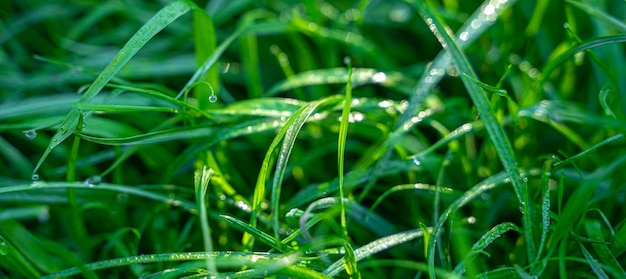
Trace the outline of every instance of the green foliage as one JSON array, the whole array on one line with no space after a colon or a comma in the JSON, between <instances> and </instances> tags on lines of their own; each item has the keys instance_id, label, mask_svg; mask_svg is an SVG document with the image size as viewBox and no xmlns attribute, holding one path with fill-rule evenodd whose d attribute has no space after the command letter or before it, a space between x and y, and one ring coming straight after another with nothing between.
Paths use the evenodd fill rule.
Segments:
<instances>
[{"instance_id":1,"label":"green foliage","mask_svg":"<svg viewBox=\"0 0 626 279\"><path fill-rule=\"evenodd\" d=\"M626 200L625 151L626 111L626 17L626 4L621 0L559 1L415 1L188 1L6 1L0 4L0 278L133 277L299 278L626 278L626 216L622 207Z\"/></svg>"}]
</instances>

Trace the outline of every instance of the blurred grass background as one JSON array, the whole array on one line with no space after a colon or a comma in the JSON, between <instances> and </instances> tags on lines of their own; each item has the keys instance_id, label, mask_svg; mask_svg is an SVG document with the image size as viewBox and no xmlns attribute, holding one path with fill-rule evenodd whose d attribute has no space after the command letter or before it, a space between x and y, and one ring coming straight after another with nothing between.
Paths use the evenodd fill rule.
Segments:
<instances>
[{"instance_id":1,"label":"blurred grass background","mask_svg":"<svg viewBox=\"0 0 626 279\"><path fill-rule=\"evenodd\" d=\"M473 41L463 52L478 77L470 80L482 88L498 123L483 122L461 73L453 64L433 73L433 60L443 49L418 1L197 1L195 5L185 1L29 1L0 2L0 276L36 278L76 266L85 277L190 277L218 275L209 263L192 260L186 253L214 250L216 254L193 254L195 259L216 264L220 276L385 278L462 277L586 277L616 278L624 275L626 240L624 209L626 178L623 173L626 101L625 2L617 0L561 1L425 1L424 8L455 31L465 25L475 29L491 24L485 31L469 31ZM515 161L524 179L524 200L517 197L500 160ZM136 51L100 92L87 89L129 50ZM515 157L503 158L488 129L502 125ZM347 81L352 80L349 121L340 122ZM211 69L194 80L194 72L215 53L217 60ZM346 125L345 156L337 158L341 124ZM208 185L193 178L206 166L213 171ZM139 36L142 26L164 28L152 38ZM417 99L418 92L430 85L417 81L428 76L439 79ZM338 162L345 164L345 180L340 184ZM208 220L197 213L202 204L208 206ZM347 212L347 224L340 222L341 207ZM344 57L351 57L351 78ZM133 35L148 42L134 45ZM337 199L341 187L346 203ZM223 251L242 253L229 258ZM150 21L162 9L162 19ZM272 258L282 256L287 267Z\"/></svg>"}]
</instances>

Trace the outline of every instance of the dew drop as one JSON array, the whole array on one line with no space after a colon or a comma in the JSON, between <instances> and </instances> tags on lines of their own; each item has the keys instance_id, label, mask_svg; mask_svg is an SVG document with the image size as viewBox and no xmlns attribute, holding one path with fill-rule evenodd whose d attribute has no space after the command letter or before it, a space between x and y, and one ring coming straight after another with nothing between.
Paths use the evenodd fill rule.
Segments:
<instances>
[{"instance_id":1,"label":"dew drop","mask_svg":"<svg viewBox=\"0 0 626 279\"><path fill-rule=\"evenodd\" d=\"M217 98L218 99L216 95L213 92L209 97L209 99L208 97L209 102L213 103L217 102Z\"/></svg>"},{"instance_id":2,"label":"dew drop","mask_svg":"<svg viewBox=\"0 0 626 279\"><path fill-rule=\"evenodd\" d=\"M86 124L84 122L82 125L82 129L85 129L86 128Z\"/></svg>"},{"instance_id":3,"label":"dew drop","mask_svg":"<svg viewBox=\"0 0 626 279\"><path fill-rule=\"evenodd\" d=\"M414 159L413 157L413 163L417 166L421 166L422 163L419 157L415 157Z\"/></svg>"},{"instance_id":4,"label":"dew drop","mask_svg":"<svg viewBox=\"0 0 626 279\"><path fill-rule=\"evenodd\" d=\"M97 175L94 175L84 180L84 182L85 186L92 187L94 187L101 183L102 179L102 177Z\"/></svg>"},{"instance_id":5,"label":"dew drop","mask_svg":"<svg viewBox=\"0 0 626 279\"><path fill-rule=\"evenodd\" d=\"M5 241L2 241L0 244L0 255L5 256L9 253L9 248Z\"/></svg>"},{"instance_id":6,"label":"dew drop","mask_svg":"<svg viewBox=\"0 0 626 279\"><path fill-rule=\"evenodd\" d=\"M31 178L34 182L35 181L39 180L39 175L35 173L35 175L34 173Z\"/></svg>"},{"instance_id":7,"label":"dew drop","mask_svg":"<svg viewBox=\"0 0 626 279\"><path fill-rule=\"evenodd\" d=\"M351 58L349 57L345 57L343 60L344 64L346 65L350 65L351 63Z\"/></svg>"},{"instance_id":8,"label":"dew drop","mask_svg":"<svg viewBox=\"0 0 626 279\"><path fill-rule=\"evenodd\" d=\"M32 140L36 138L37 134L37 132L33 129L25 131L24 130L24 135L25 135L27 139Z\"/></svg>"}]
</instances>

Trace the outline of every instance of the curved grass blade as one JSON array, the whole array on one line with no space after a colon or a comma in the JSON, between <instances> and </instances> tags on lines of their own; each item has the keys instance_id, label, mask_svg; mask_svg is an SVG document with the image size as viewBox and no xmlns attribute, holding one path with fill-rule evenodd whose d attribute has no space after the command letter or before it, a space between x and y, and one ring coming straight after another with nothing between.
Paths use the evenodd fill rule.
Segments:
<instances>
[{"instance_id":1,"label":"curved grass blade","mask_svg":"<svg viewBox=\"0 0 626 279\"><path fill-rule=\"evenodd\" d=\"M420 229L414 229L380 238L361 247L353 251L356 262L390 248L410 241L423 236L423 231ZM345 266L342 258L329 266L323 273L328 276L335 277L341 272L345 270Z\"/></svg>"},{"instance_id":2,"label":"curved grass blade","mask_svg":"<svg viewBox=\"0 0 626 279\"><path fill-rule=\"evenodd\" d=\"M166 107L150 106L141 106L119 105L113 105L95 104L81 103L77 103L74 107L82 110L104 112L124 113L127 112L164 112L177 113L178 109Z\"/></svg>"},{"instance_id":3,"label":"curved grass blade","mask_svg":"<svg viewBox=\"0 0 626 279\"><path fill-rule=\"evenodd\" d=\"M293 124L294 118L291 118L280 130L270 145L264 158L257 180L253 196L251 217L250 222L251 229L256 229L257 220L261 209L261 205L265 198L266 186L266 182L270 174L272 155L287 132L287 127ZM245 231L242 241L244 247L244 251L252 250L254 243L254 239L249 231ZM303 113L300 109L296 114ZM273 239L278 243L279 243L278 239Z\"/></svg>"},{"instance_id":4,"label":"curved grass blade","mask_svg":"<svg viewBox=\"0 0 626 279\"><path fill-rule=\"evenodd\" d=\"M85 140L104 145L128 145L147 144L171 141L185 139L191 139L203 137L208 137L206 138L214 137L217 132L215 125L204 125L202 126L178 128L147 133L134 136L119 138L105 138L92 136L84 134L80 134L80 137Z\"/></svg>"},{"instance_id":5,"label":"curved grass blade","mask_svg":"<svg viewBox=\"0 0 626 279\"><path fill-rule=\"evenodd\" d=\"M213 252L213 246L211 240L211 232L207 215L207 209L208 205L205 198L211 177L214 171L205 165L201 170L197 170L194 174L195 198L201 226L205 252ZM207 258L206 263L207 270L208 270L213 274L218 274L214 263L211 259Z\"/></svg>"},{"instance_id":6,"label":"curved grass blade","mask_svg":"<svg viewBox=\"0 0 626 279\"><path fill-rule=\"evenodd\" d=\"M577 8L600 20L618 30L626 33L626 25L623 21L612 16L608 14L585 3L582 3L578 1L566 0L566 2L572 6Z\"/></svg>"},{"instance_id":7,"label":"curved grass blade","mask_svg":"<svg viewBox=\"0 0 626 279\"><path fill-rule=\"evenodd\" d=\"M244 222L231 216L225 215L220 215L225 221L234 227L249 235L251 239L257 239L260 241L281 252L286 252L292 250L291 248L285 245L281 242L276 240L275 238L260 230L255 227Z\"/></svg>"},{"instance_id":8,"label":"curved grass blade","mask_svg":"<svg viewBox=\"0 0 626 279\"><path fill-rule=\"evenodd\" d=\"M580 52L588 49L610 44L626 42L626 34L618 34L620 35L607 36L590 39L582 42L566 51L550 61L543 69L539 78L540 84L542 84L559 65L564 62L571 57Z\"/></svg>"},{"instance_id":9,"label":"curved grass blade","mask_svg":"<svg viewBox=\"0 0 626 279\"><path fill-rule=\"evenodd\" d=\"M293 264L297 261L296 255L283 255L264 253L255 253L233 252L228 251L224 252L188 252L164 254L159 254L141 255L123 258L113 259L86 264L84 268L92 271L118 267L128 266L134 264L144 264L166 262L191 261L213 260L218 267L230 268L235 267L270 268L277 270L281 269ZM63 278L73 276L81 273L80 268L73 268L67 269L42 277L43 278ZM315 277L308 276L303 278L325 278L318 275ZM298 269L292 269L291 273L299 274ZM304 273L304 275L308 275L312 273Z\"/></svg>"},{"instance_id":10,"label":"curved grass blade","mask_svg":"<svg viewBox=\"0 0 626 279\"><path fill-rule=\"evenodd\" d=\"M188 1L180 0L171 3L162 9L140 28L99 75L94 82L81 97L78 102L81 103L90 103L104 87L140 49L155 35L171 23L194 7L195 5ZM59 129L52 138L48 147L44 152L33 170L34 175L53 149L75 132L78 121L78 109L72 109L66 117Z\"/></svg>"},{"instance_id":11,"label":"curved grass blade","mask_svg":"<svg viewBox=\"0 0 626 279\"><path fill-rule=\"evenodd\" d=\"M376 200L369 210L374 211L386 198L392 194L397 193L401 191L412 190L418 190L430 192L434 195L437 191L443 194L454 196L458 196L462 193L451 188L421 183L416 183L414 184L408 184L398 185L394 186L387 190L381 195Z\"/></svg>"},{"instance_id":12,"label":"curved grass blade","mask_svg":"<svg viewBox=\"0 0 626 279\"><path fill-rule=\"evenodd\" d=\"M50 189L69 189L67 188L83 189L93 191L99 190L117 192L141 197L156 201L162 202L173 206L182 208L193 214L198 214L196 204L186 200L168 196L163 194L155 193L134 187L122 185L103 183L98 184L97 186L88 184L81 182L32 182L34 183L2 187L0 187L0 195L11 193L27 191L36 191L40 190L44 191ZM219 219L218 215L210 211L208 216Z\"/></svg>"},{"instance_id":13,"label":"curved grass blade","mask_svg":"<svg viewBox=\"0 0 626 279\"><path fill-rule=\"evenodd\" d=\"M324 196L335 193L339 188L338 179L333 179L332 181L311 185L295 194L285 205L286 208L292 208L300 206ZM374 168L363 170L354 170L346 174L345 177L344 185L348 191L350 191L359 185L367 182L372 178L371 174ZM390 162L381 168L376 177L398 174L408 171L416 167L412 160L408 161L394 161Z\"/></svg>"},{"instance_id":14,"label":"curved grass blade","mask_svg":"<svg viewBox=\"0 0 626 279\"><path fill-rule=\"evenodd\" d=\"M604 85L600 90L599 97L598 95L599 102L606 116L612 117L613 118L617 118L616 116L611 109L608 103L609 95L616 92L610 87L612 86Z\"/></svg>"},{"instance_id":15,"label":"curved grass blade","mask_svg":"<svg viewBox=\"0 0 626 279\"><path fill-rule=\"evenodd\" d=\"M499 238L505 233L511 231L516 231L522 234L522 230L514 224L506 222L508 223L502 223L497 225L481 236L481 237L472 247L465 257L463 261L454 268L453 273L459 275L463 274L465 270L465 266L470 263L490 245L494 241Z\"/></svg>"},{"instance_id":16,"label":"curved grass blade","mask_svg":"<svg viewBox=\"0 0 626 279\"><path fill-rule=\"evenodd\" d=\"M283 177L286 169L286 165L296 140L298 134L304 124L311 115L319 106L331 104L336 102L340 98L336 96L331 96L331 97L310 103L299 110L282 129L285 129L285 134L281 148L278 156L274 178L272 185L272 191L270 203L270 207L272 211L272 220L274 232L274 236L278 242L280 240L279 231L280 201L280 195Z\"/></svg>"},{"instance_id":17,"label":"curved grass blade","mask_svg":"<svg viewBox=\"0 0 626 279\"><path fill-rule=\"evenodd\" d=\"M188 92L193 86L203 76L212 68L219 58L232 42L244 32L250 28L250 25L243 25L234 32L220 44L204 62L196 71L190 79L180 91L176 98L178 99Z\"/></svg>"},{"instance_id":18,"label":"curved grass blade","mask_svg":"<svg viewBox=\"0 0 626 279\"><path fill-rule=\"evenodd\" d=\"M584 256L592 270L595 275L600 279L609 279L609 277L604 271L601 266L598 262L589 252L582 243L579 243L579 246Z\"/></svg>"},{"instance_id":19,"label":"curved grass blade","mask_svg":"<svg viewBox=\"0 0 626 279\"><path fill-rule=\"evenodd\" d=\"M428 250L429 248L428 256L429 272L431 275L435 267L434 264L436 243L441 233L441 229L448 218L453 212L455 212L483 193L490 191L505 184L509 184L511 180L506 172L500 172L500 173L493 175L485 180L476 185L467 191L458 199L451 204L441 215L432 230L431 235L431 240L428 244ZM531 169L521 173L525 176L536 176L541 174L541 170L537 169Z\"/></svg>"},{"instance_id":20,"label":"curved grass blade","mask_svg":"<svg viewBox=\"0 0 626 279\"><path fill-rule=\"evenodd\" d=\"M374 213L356 202L352 200L344 199L344 203L349 211L350 218L377 235L382 236L391 234L396 231L395 226L380 216ZM340 203L336 197L327 197L316 200L309 204L304 212L298 210L297 212L301 212L298 222L300 227L300 231L305 239L310 240L312 239L307 230L319 221L312 212L317 210L330 208ZM294 211L290 214L297 214Z\"/></svg>"},{"instance_id":21,"label":"curved grass blade","mask_svg":"<svg viewBox=\"0 0 626 279\"><path fill-rule=\"evenodd\" d=\"M201 67L203 62L216 50L217 41L214 26L211 18L204 9L197 8L192 11L193 21L194 48L197 67ZM210 101L210 98L215 95L213 88L219 89L219 74L218 67L215 65L208 69L204 76L203 81L207 82L211 87L209 91L205 86L199 86L194 88L194 95L198 102L199 109L206 109Z\"/></svg>"}]
</instances>

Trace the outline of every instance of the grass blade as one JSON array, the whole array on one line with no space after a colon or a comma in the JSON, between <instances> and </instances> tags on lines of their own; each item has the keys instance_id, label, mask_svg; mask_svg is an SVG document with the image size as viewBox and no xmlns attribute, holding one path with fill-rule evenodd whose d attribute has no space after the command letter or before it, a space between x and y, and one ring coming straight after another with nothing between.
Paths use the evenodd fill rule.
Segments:
<instances>
[{"instance_id":1,"label":"grass blade","mask_svg":"<svg viewBox=\"0 0 626 279\"><path fill-rule=\"evenodd\" d=\"M617 19L606 13L585 3L582 3L578 1L570 0L565 0L568 4L579 9L600 20L616 29L621 32L626 32L626 25L621 19Z\"/></svg>"},{"instance_id":2,"label":"grass blade","mask_svg":"<svg viewBox=\"0 0 626 279\"><path fill-rule=\"evenodd\" d=\"M189 11L192 7L188 1L179 0L171 3L161 10L136 32L133 36L100 74L93 83L81 97L78 102L81 103L90 103L104 87L122 68L150 39L176 19ZM33 172L35 174L53 149L75 132L77 126L79 113L77 109L72 109L61 125L61 127L52 138L49 145L37 163Z\"/></svg>"},{"instance_id":3,"label":"grass blade","mask_svg":"<svg viewBox=\"0 0 626 279\"><path fill-rule=\"evenodd\" d=\"M609 279L609 277L604 271L598 262L589 252L582 243L579 243L579 246L587 262L593 271L594 274L600 279Z\"/></svg>"},{"instance_id":4,"label":"grass blade","mask_svg":"<svg viewBox=\"0 0 626 279\"><path fill-rule=\"evenodd\" d=\"M542 83L549 78L551 73L561 64L571 57L578 53L587 49L593 48L605 45L620 43L626 42L626 34L621 34L619 35L607 36L590 39L584 41L569 49L555 58L551 60L544 67L539 78L540 82Z\"/></svg>"},{"instance_id":5,"label":"grass blade","mask_svg":"<svg viewBox=\"0 0 626 279\"><path fill-rule=\"evenodd\" d=\"M420 229L413 229L415 230L410 230L380 238L361 247L354 250L354 257L357 262L365 258L386 250L392 247L414 240L423 236L423 231ZM329 266L323 273L328 276L332 277L336 277L340 272L344 271L346 266L344 265L343 260L338 260Z\"/></svg>"},{"instance_id":6,"label":"grass blade","mask_svg":"<svg viewBox=\"0 0 626 279\"><path fill-rule=\"evenodd\" d=\"M284 127L285 131L285 136L281 147L276 165L276 168L272 185L272 193L271 195L270 206L272 210L272 220L274 232L274 236L278 242L280 240L279 229L280 205L280 197L282 182L288 160L296 140L298 134L306 121L319 106L331 104L337 101L337 97L333 96L328 98L317 101L305 106L292 116L292 117Z\"/></svg>"},{"instance_id":7,"label":"grass blade","mask_svg":"<svg viewBox=\"0 0 626 279\"><path fill-rule=\"evenodd\" d=\"M213 247L211 239L211 232L207 215L207 211L208 205L206 201L206 196L209 182L214 171L205 165L201 170L196 170L194 177L195 192L196 204L199 216L201 226L205 252L213 252ZM218 275L217 270L213 261L207 258L206 263L207 269L213 274Z\"/></svg>"},{"instance_id":8,"label":"grass blade","mask_svg":"<svg viewBox=\"0 0 626 279\"><path fill-rule=\"evenodd\" d=\"M85 265L86 269L94 271L116 267L122 267L134 264L163 263L185 261L200 261L209 259L214 261L216 266L227 268L237 267L270 268L278 270L294 263L297 258L293 255L282 255L263 253L254 253L232 252L229 251L225 252L190 252L163 254L156 254L142 255L108 260L96 262ZM80 268L69 268L41 278L63 278L73 276L81 273ZM325 278L324 277L312 277L308 276L303 278ZM298 274L297 268L295 272L292 269L290 273L294 273ZM305 275L311 273L304 273Z\"/></svg>"},{"instance_id":9,"label":"grass blade","mask_svg":"<svg viewBox=\"0 0 626 279\"><path fill-rule=\"evenodd\" d=\"M195 51L196 63L197 67L201 67L203 62L215 51L217 42L213 22L211 18L204 9L199 8L195 8L192 13L193 15L193 28ZM198 107L204 110L215 96L214 88L219 89L219 72L217 66L213 65L205 74L203 81L207 82L210 88L207 88L203 86L198 86L194 88L194 95L198 102Z\"/></svg>"},{"instance_id":10,"label":"grass blade","mask_svg":"<svg viewBox=\"0 0 626 279\"><path fill-rule=\"evenodd\" d=\"M420 12L424 14L425 20L442 45L448 52L451 56L461 74L460 76L472 99L497 151L497 152L506 172L511 180L513 188L519 200L522 202L525 191L524 184L520 175L511 145L502 127L496 118L492 110L488 99L483 89L469 78L467 76L477 79L476 74L455 39L452 38L448 32L448 28L444 26L425 3L417 2L413 2ZM532 234L525 230L530 229L524 227L529 255L529 259L534 260L536 251ZM429 255L429 264L434 266L434 259L432 255ZM530 214L524 214L525 218L529 218ZM430 244L434 245L434 237ZM531 223L526 219L526 225ZM431 276L435 273L432 269Z\"/></svg>"},{"instance_id":11,"label":"grass blade","mask_svg":"<svg viewBox=\"0 0 626 279\"><path fill-rule=\"evenodd\" d=\"M345 57L344 61L347 65L348 69L348 79L346 85L346 91L343 102L343 107L341 116L341 120L339 128L338 143L338 171L339 193L339 199L341 214L341 225L344 238L348 239L348 234L346 220L346 213L345 206L343 202L345 196L344 187L344 164L345 148L347 137L352 98L352 65L349 57ZM356 266L356 262L352 264ZM352 276L352 273L348 274Z\"/></svg>"},{"instance_id":12,"label":"grass blade","mask_svg":"<svg viewBox=\"0 0 626 279\"><path fill-rule=\"evenodd\" d=\"M19 251L14 248L12 244L5 239L1 234L0 237L0 256L4 258L0 262L0 266L10 271L13 271L13 274L20 274L26 278L40 278L41 274L34 266L29 263Z\"/></svg>"}]
</instances>

